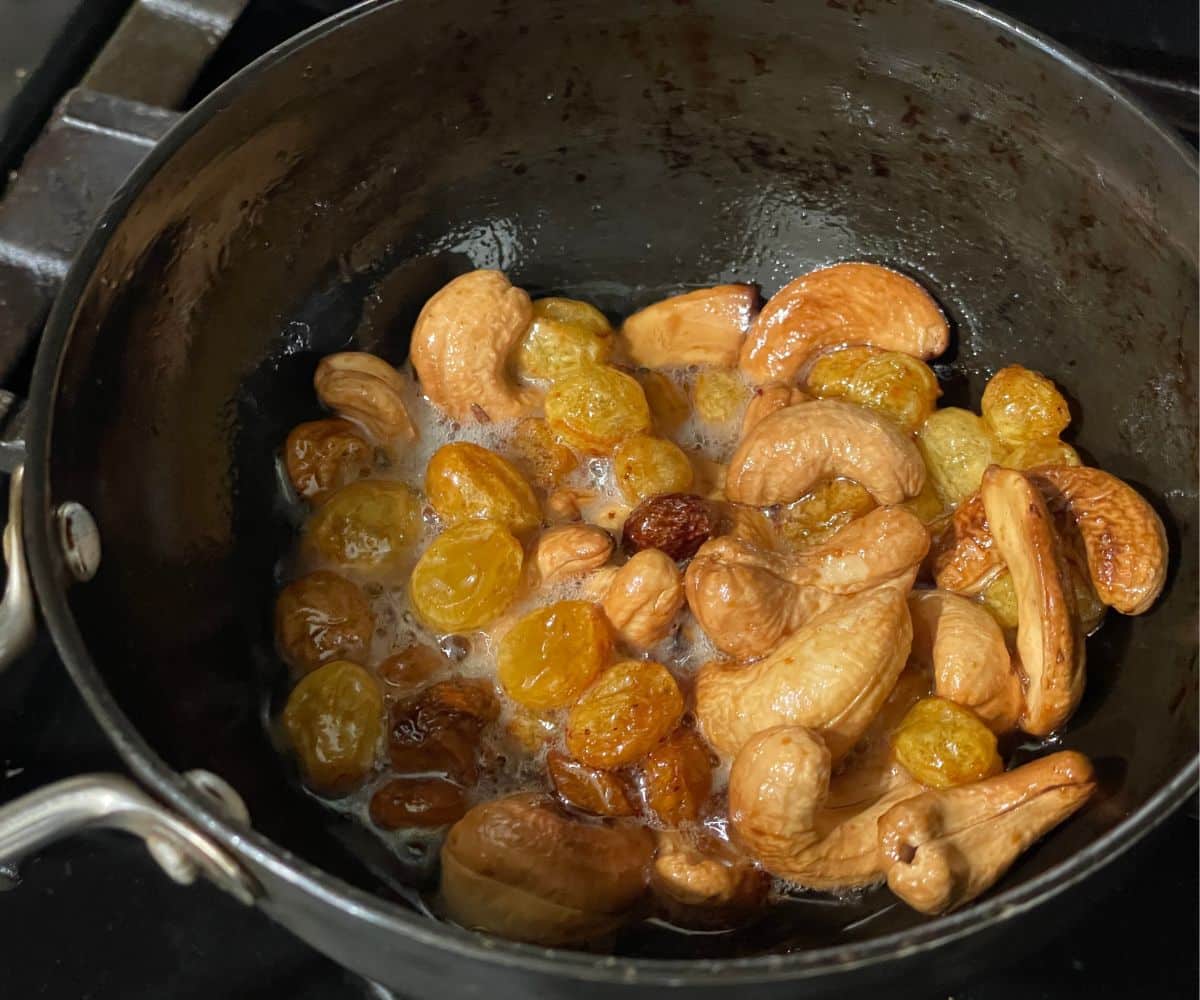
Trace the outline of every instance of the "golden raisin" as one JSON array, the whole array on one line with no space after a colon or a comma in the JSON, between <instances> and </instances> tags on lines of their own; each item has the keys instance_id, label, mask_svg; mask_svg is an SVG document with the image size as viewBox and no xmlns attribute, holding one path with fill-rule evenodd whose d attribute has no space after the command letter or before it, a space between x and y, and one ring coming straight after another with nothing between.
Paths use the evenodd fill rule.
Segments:
<instances>
[{"instance_id":1,"label":"golden raisin","mask_svg":"<svg viewBox=\"0 0 1200 1000\"><path fill-rule=\"evenodd\" d=\"M566 747L571 756L587 765L602 768L612 768L633 762L644 755L671 732L678 722L683 710L683 698L675 679L665 667L653 661L625 661L607 669L583 695L567 716Z\"/></svg>"},{"instance_id":2,"label":"golden raisin","mask_svg":"<svg viewBox=\"0 0 1200 1000\"><path fill-rule=\"evenodd\" d=\"M372 480L352 483L334 492L312 516L305 528L304 545L312 556L369 576L387 576L399 571L420 529L420 503L415 493L405 484L392 481Z\"/></svg>"},{"instance_id":3,"label":"golden raisin","mask_svg":"<svg viewBox=\"0 0 1200 1000\"><path fill-rule=\"evenodd\" d=\"M717 425L729 423L739 418L749 397L749 391L742 377L735 371L724 369L704 369L697 375L692 388L692 400L697 414L704 423Z\"/></svg>"},{"instance_id":4,"label":"golden raisin","mask_svg":"<svg viewBox=\"0 0 1200 1000\"><path fill-rule=\"evenodd\" d=\"M846 479L835 479L821 484L800 499L775 511L774 518L779 534L795 548L806 548L824 541L850 522L870 512L876 505L870 494L859 483Z\"/></svg>"},{"instance_id":5,"label":"golden raisin","mask_svg":"<svg viewBox=\"0 0 1200 1000\"><path fill-rule=\"evenodd\" d=\"M558 437L544 420L532 417L523 419L517 424L510 442L516 463L534 485L548 492L557 489L561 482L578 467L578 458Z\"/></svg>"},{"instance_id":6,"label":"golden raisin","mask_svg":"<svg viewBox=\"0 0 1200 1000\"><path fill-rule=\"evenodd\" d=\"M425 478L426 493L433 508L446 523L451 525L472 519L486 519L500 523L515 532L528 531L541 522L541 512L532 488L515 466L501 456L471 442L454 442L439 448L430 459Z\"/></svg>"},{"instance_id":7,"label":"golden raisin","mask_svg":"<svg viewBox=\"0 0 1200 1000\"><path fill-rule=\"evenodd\" d=\"M1071 422L1068 404L1051 380L1040 374L1018 365L1011 365L1000 370L990 379L982 395L981 410L984 421L997 438L1009 445L1017 445L1044 438L1057 438Z\"/></svg>"},{"instance_id":8,"label":"golden raisin","mask_svg":"<svg viewBox=\"0 0 1200 1000\"><path fill-rule=\"evenodd\" d=\"M598 606L585 601L568 600L540 607L522 616L501 640L497 655L497 676L506 693L520 705L537 710L560 708L573 704L607 662L612 648L612 636L606 619Z\"/></svg>"},{"instance_id":9,"label":"golden raisin","mask_svg":"<svg viewBox=\"0 0 1200 1000\"><path fill-rule=\"evenodd\" d=\"M982 603L1002 628L1015 629L1018 625L1017 597L1011 573L1006 567L990 581L982 592Z\"/></svg>"},{"instance_id":10,"label":"golden raisin","mask_svg":"<svg viewBox=\"0 0 1200 1000\"><path fill-rule=\"evenodd\" d=\"M813 365L805 382L808 391L819 398L842 400L871 409L889 418L907 433L915 432L933 411L940 392L935 374L922 361L908 355L865 346L853 346L821 356Z\"/></svg>"},{"instance_id":11,"label":"golden raisin","mask_svg":"<svg viewBox=\"0 0 1200 1000\"><path fill-rule=\"evenodd\" d=\"M290 480L298 495L316 504L321 503L332 491L345 484L360 478L370 471L373 459L373 449L353 423L342 419L326 419L299 424L289 435L285 445L285 465Z\"/></svg>"},{"instance_id":12,"label":"golden raisin","mask_svg":"<svg viewBox=\"0 0 1200 1000\"><path fill-rule=\"evenodd\" d=\"M1072 563L1070 569L1073 585L1076 610L1084 635L1090 635L1098 629L1104 618L1107 608L1100 599L1086 573Z\"/></svg>"},{"instance_id":13,"label":"golden raisin","mask_svg":"<svg viewBox=\"0 0 1200 1000\"><path fill-rule=\"evenodd\" d=\"M986 424L974 414L964 409L950 407L937 410L923 423L917 434L917 442L937 493L948 506L955 507L979 488L983 473L987 467L995 462L999 451Z\"/></svg>"},{"instance_id":14,"label":"golden raisin","mask_svg":"<svg viewBox=\"0 0 1200 1000\"><path fill-rule=\"evenodd\" d=\"M1044 465L1079 467L1083 464L1079 455L1071 445L1056 438L1039 438L1005 450L1003 464L1007 467L1020 470L1025 470Z\"/></svg>"},{"instance_id":15,"label":"golden raisin","mask_svg":"<svg viewBox=\"0 0 1200 1000\"><path fill-rule=\"evenodd\" d=\"M374 628L374 618L365 596L355 584L332 572L318 571L295 580L280 593L276 606L275 621L276 642L282 657L296 671L307 672L330 660L337 659L361 660L365 658Z\"/></svg>"},{"instance_id":16,"label":"golden raisin","mask_svg":"<svg viewBox=\"0 0 1200 1000\"><path fill-rule=\"evenodd\" d=\"M613 453L613 471L619 488L629 502L635 504L649 497L665 493L686 492L692 484L693 470L688 456L675 444L667 440L646 434L634 434L620 442Z\"/></svg>"},{"instance_id":17,"label":"golden raisin","mask_svg":"<svg viewBox=\"0 0 1200 1000\"><path fill-rule=\"evenodd\" d=\"M532 322L516 348L513 355L515 370L519 376L532 379L555 380L581 368L605 363L611 354L613 346L613 330L604 315L590 304L572 299L551 297L532 302Z\"/></svg>"},{"instance_id":18,"label":"golden raisin","mask_svg":"<svg viewBox=\"0 0 1200 1000\"><path fill-rule=\"evenodd\" d=\"M547 756L547 771L556 794L567 804L579 810L600 816L631 816L635 811L624 784L616 774L582 764L554 750Z\"/></svg>"},{"instance_id":19,"label":"golden raisin","mask_svg":"<svg viewBox=\"0 0 1200 1000\"><path fill-rule=\"evenodd\" d=\"M661 372L649 369L639 370L636 376L643 388L653 420L654 427L660 434L668 437L674 435L690 416L690 405L686 394L677 383Z\"/></svg>"},{"instance_id":20,"label":"golden raisin","mask_svg":"<svg viewBox=\"0 0 1200 1000\"><path fill-rule=\"evenodd\" d=\"M467 809L466 795L461 787L445 779L404 777L392 779L377 789L370 799L369 813L372 823L382 829L390 831L405 828L432 828L450 825L462 817Z\"/></svg>"},{"instance_id":21,"label":"golden raisin","mask_svg":"<svg viewBox=\"0 0 1200 1000\"><path fill-rule=\"evenodd\" d=\"M378 683L372 675L359 665L343 660L336 660L325 664L305 676L290 693L283 714L283 726L297 757L304 782L315 792L330 797L344 796L361 785L373 768L382 727L383 700Z\"/></svg>"},{"instance_id":22,"label":"golden raisin","mask_svg":"<svg viewBox=\"0 0 1200 1000\"><path fill-rule=\"evenodd\" d=\"M640 384L630 376L609 366L597 366L575 372L555 382L547 394L545 402L545 415L550 427L565 437L569 443L583 450L599 454L606 453L624 437L650 429L650 412Z\"/></svg>"},{"instance_id":23,"label":"golden raisin","mask_svg":"<svg viewBox=\"0 0 1200 1000\"><path fill-rule=\"evenodd\" d=\"M499 616L514 599L519 589L524 555L521 544L501 523L485 520L471 520L447 529L431 543L416 564L409 582L409 593L415 612L428 626L442 633L468 631L483 627Z\"/></svg>"},{"instance_id":24,"label":"golden raisin","mask_svg":"<svg viewBox=\"0 0 1200 1000\"><path fill-rule=\"evenodd\" d=\"M706 744L693 730L680 728L664 742L650 751L641 763L641 788L646 805L664 825L675 826L698 818L712 790L712 757Z\"/></svg>"},{"instance_id":25,"label":"golden raisin","mask_svg":"<svg viewBox=\"0 0 1200 1000\"><path fill-rule=\"evenodd\" d=\"M391 700L407 695L428 684L450 669L450 661L442 651L423 643L413 643L399 652L388 657L379 664L377 672L382 682L385 697Z\"/></svg>"},{"instance_id":26,"label":"golden raisin","mask_svg":"<svg viewBox=\"0 0 1200 1000\"><path fill-rule=\"evenodd\" d=\"M931 525L947 514L946 509L932 482L931 477L927 475L920 492L917 496L901 504L918 518L927 526Z\"/></svg>"},{"instance_id":27,"label":"golden raisin","mask_svg":"<svg viewBox=\"0 0 1200 1000\"><path fill-rule=\"evenodd\" d=\"M555 736L557 728L553 720L537 713L518 707L507 721L506 730L509 736L522 750L531 755L536 754Z\"/></svg>"},{"instance_id":28,"label":"golden raisin","mask_svg":"<svg viewBox=\"0 0 1200 1000\"><path fill-rule=\"evenodd\" d=\"M979 780L999 773L1003 768L997 749L995 734L970 710L947 699L932 697L921 700L908 711L892 738L892 745L897 759L914 778L930 788L946 788Z\"/></svg>"}]
</instances>

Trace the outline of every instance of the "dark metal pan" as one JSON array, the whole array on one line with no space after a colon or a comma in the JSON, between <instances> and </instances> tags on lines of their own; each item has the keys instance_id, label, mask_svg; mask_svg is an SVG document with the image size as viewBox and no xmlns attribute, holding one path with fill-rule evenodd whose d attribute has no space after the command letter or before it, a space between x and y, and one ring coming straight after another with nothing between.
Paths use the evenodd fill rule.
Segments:
<instances>
[{"instance_id":1,"label":"dark metal pan","mask_svg":"<svg viewBox=\"0 0 1200 1000\"><path fill-rule=\"evenodd\" d=\"M0 856L11 856L79 826L114 823L147 834L156 856L179 879L204 872L346 965L410 994L597 996L680 987L750 996L825 995L881 983L929 987L997 954L1011 955L1089 899L1095 873L1151 830L1196 783L1197 175L1192 153L1076 58L984 8L948 0L692 3L395 1L362 5L304 34L234 78L174 127L117 196L72 269L40 347L26 431L28 454L10 554L9 637L23 621L21 540L43 615L72 676L146 791L93 777L0 810ZM884 890L844 907L802 901L743 935L686 938L647 930L619 941L616 956L550 951L480 937L414 912L390 866L289 783L264 721L275 666L269 628L273 565L293 530L277 511L271 457L290 426L316 413L309 382L319 356L352 344L400 361L419 304L451 276L477 266L499 267L532 292L577 294L618 315L691 281L758 280L767 295L804 268L850 256L887 262L921 278L954 320L955 344L942 372L951 401L974 402L989 370L1014 361L1049 373L1072 397L1080 451L1143 490L1166 522L1173 556L1165 599L1145 618L1112 620L1089 646L1089 692L1061 742L1094 758L1103 786L1095 803L1026 856L995 891L968 909L931 921L894 906ZM81 539L87 516L91 512L104 547L96 579L67 588L96 561Z\"/></svg>"}]
</instances>

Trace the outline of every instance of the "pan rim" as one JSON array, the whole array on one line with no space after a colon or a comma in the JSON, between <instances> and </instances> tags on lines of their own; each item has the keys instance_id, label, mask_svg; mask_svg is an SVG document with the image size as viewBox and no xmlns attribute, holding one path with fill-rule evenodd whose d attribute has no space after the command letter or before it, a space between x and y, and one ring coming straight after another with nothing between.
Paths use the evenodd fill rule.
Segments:
<instances>
[{"instance_id":1,"label":"pan rim","mask_svg":"<svg viewBox=\"0 0 1200 1000\"><path fill-rule=\"evenodd\" d=\"M50 459L54 398L78 303L117 225L144 187L176 150L266 69L344 25L404 0L369 0L322 21L266 53L223 84L180 119L132 173L103 212L73 264L46 323L31 382L29 440L24 503L26 545L38 600L56 647L80 693L135 776L219 843L307 896L388 931L457 958L582 981L645 986L734 985L771 981L816 979L928 952L1012 919L1062 893L1124 853L1154 829L1190 795L1200 776L1199 752L1139 808L1078 853L1019 885L993 894L966 909L876 939L791 953L718 960L625 958L538 947L502 940L425 918L323 871L261 834L228 822L145 741L116 701L87 648L62 586L51 514ZM1174 133L1080 57L1041 34L973 0L927 0L931 5L982 21L1059 62L1135 116L1155 138L1174 150L1194 176L1198 172L1192 153ZM286 909L267 897L262 908L283 915Z\"/></svg>"}]
</instances>

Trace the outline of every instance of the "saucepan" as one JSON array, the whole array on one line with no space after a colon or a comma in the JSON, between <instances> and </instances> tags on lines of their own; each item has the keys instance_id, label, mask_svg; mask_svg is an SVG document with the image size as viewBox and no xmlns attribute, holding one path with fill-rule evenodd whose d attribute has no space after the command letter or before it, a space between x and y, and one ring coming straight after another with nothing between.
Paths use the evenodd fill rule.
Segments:
<instances>
[{"instance_id":1,"label":"saucepan","mask_svg":"<svg viewBox=\"0 0 1200 1000\"><path fill-rule=\"evenodd\" d=\"M1187 796L1196 783L1197 177L1194 154L1082 61L987 8L955 0L700 1L650 4L629 0L397 0L360 5L308 31L241 72L180 121L118 193L73 266L40 345L24 429L26 460L12 487L2 647L11 656L34 629L33 598L70 674L137 780L82 776L0 810L0 857L11 858L83 826L115 826L144 835L154 856L178 879L205 875L349 967L409 995L606 996L681 987L748 997L811 995L957 976L988 957L1011 957L1087 896L1088 885ZM691 283L756 281L767 296L801 271L849 257L886 263L922 280L953 322L953 347L939 367L947 400L971 405L994 367L1015 361L1051 375L1071 399L1078 450L1141 490L1165 521L1172 555L1164 598L1149 615L1114 620L1089 644L1088 694L1060 742L1094 759L1101 787L1092 804L1022 859L997 889L965 909L931 920L894 905L884 890L836 905L814 898L744 934L684 936L649 929L609 954L544 949L488 938L431 918L369 845L289 781L270 732L272 570L294 530L280 510L272 458L292 425L317 415L310 379L321 355L356 347L401 363L419 306L453 275L496 267L534 294L572 294L619 316Z\"/></svg>"}]
</instances>

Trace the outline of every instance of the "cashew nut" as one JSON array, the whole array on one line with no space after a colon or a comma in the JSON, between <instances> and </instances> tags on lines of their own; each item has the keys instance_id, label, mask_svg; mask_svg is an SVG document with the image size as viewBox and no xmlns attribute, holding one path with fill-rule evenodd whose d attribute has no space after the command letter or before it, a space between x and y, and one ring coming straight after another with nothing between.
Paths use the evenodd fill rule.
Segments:
<instances>
[{"instance_id":1,"label":"cashew nut","mask_svg":"<svg viewBox=\"0 0 1200 1000\"><path fill-rule=\"evenodd\" d=\"M915 516L899 508L880 508L844 527L827 541L797 556L786 556L727 535L702 545L690 564L685 578L689 608L718 649L739 659L754 659L771 651L781 639L836 603L835 595L849 595L905 576L904 593L911 585L913 572L929 547L927 531Z\"/></svg>"},{"instance_id":2,"label":"cashew nut","mask_svg":"<svg viewBox=\"0 0 1200 1000\"><path fill-rule=\"evenodd\" d=\"M1097 594L1104 603L1127 615L1141 615L1154 603L1164 586L1167 566L1167 548L1164 528L1157 514L1141 495L1119 479L1099 469L1085 467L1047 466L1030 471L1030 478L1043 494L1052 511L1064 513L1077 531L1085 553L1090 577Z\"/></svg>"},{"instance_id":3,"label":"cashew nut","mask_svg":"<svg viewBox=\"0 0 1200 1000\"><path fill-rule=\"evenodd\" d=\"M547 529L535 543L531 561L542 584L550 584L575 576L587 574L603 566L608 560L613 550L614 544L612 537L600 528L585 524L569 524Z\"/></svg>"},{"instance_id":4,"label":"cashew nut","mask_svg":"<svg viewBox=\"0 0 1200 1000\"><path fill-rule=\"evenodd\" d=\"M643 650L650 648L668 635L685 600L683 580L674 560L657 549L646 549L637 553L623 566L616 570L601 602L603 610L621 639L632 648Z\"/></svg>"},{"instance_id":5,"label":"cashew nut","mask_svg":"<svg viewBox=\"0 0 1200 1000\"><path fill-rule=\"evenodd\" d=\"M458 421L487 419L508 420L529 414L535 408L537 393L513 383L506 370L508 355L531 323L532 309L528 294L512 285L502 272L490 270L476 270L453 279L426 302L413 329L410 357L424 392L433 404Z\"/></svg>"},{"instance_id":6,"label":"cashew nut","mask_svg":"<svg viewBox=\"0 0 1200 1000\"><path fill-rule=\"evenodd\" d=\"M1021 728L1033 735L1046 736L1064 723L1081 700L1085 681L1084 644L1075 610L1074 589L1046 504L1036 487L1020 472L993 466L985 472L980 492L995 543L1012 575L1018 610L1017 648L1020 670L1025 678Z\"/></svg>"},{"instance_id":7,"label":"cashew nut","mask_svg":"<svg viewBox=\"0 0 1200 1000\"><path fill-rule=\"evenodd\" d=\"M973 710L994 732L1003 733L1013 729L1020 715L1023 701L1020 681L1013 667L1003 635L994 618L984 608L962 597L941 590L918 590L910 595L908 601L913 627L912 661L932 666L936 694Z\"/></svg>"},{"instance_id":8,"label":"cashew nut","mask_svg":"<svg viewBox=\"0 0 1200 1000\"><path fill-rule=\"evenodd\" d=\"M878 823L880 849L887 862L888 888L912 907L924 913L941 913L966 903L991 887L1025 849L1079 809L1093 792L1096 783L1090 762L1081 754L1066 750L1031 762L1009 772L971 784L924 793L908 799L883 814Z\"/></svg>"},{"instance_id":9,"label":"cashew nut","mask_svg":"<svg viewBox=\"0 0 1200 1000\"><path fill-rule=\"evenodd\" d=\"M754 285L726 284L674 296L642 309L626 319L621 330L630 358L638 365L651 368L709 365L730 368L736 365L743 340L757 312L758 295Z\"/></svg>"},{"instance_id":10,"label":"cashew nut","mask_svg":"<svg viewBox=\"0 0 1200 1000\"><path fill-rule=\"evenodd\" d=\"M859 887L881 881L886 871L879 849L877 831L878 818L898 803L917 793L920 787L897 768L890 786L880 794L872 782L860 789L852 770L832 782L849 786L835 792L831 784L831 752L818 734L800 725L784 725L758 733L738 752L729 777L729 818L739 841L770 873L809 888L831 890ZM826 803L831 797L844 804L832 809Z\"/></svg>"},{"instance_id":11,"label":"cashew nut","mask_svg":"<svg viewBox=\"0 0 1200 1000\"><path fill-rule=\"evenodd\" d=\"M668 920L678 925L708 929L731 926L743 919L763 901L769 884L763 873L726 843L712 837L690 836L677 830L657 831L657 849L650 876L650 888Z\"/></svg>"},{"instance_id":12,"label":"cashew nut","mask_svg":"<svg viewBox=\"0 0 1200 1000\"><path fill-rule=\"evenodd\" d=\"M523 793L485 802L471 809L449 832L441 852L441 893L448 915L459 924L508 938L546 945L574 944L613 930L624 921L643 894L654 841L645 827L592 825L571 818L546 795Z\"/></svg>"},{"instance_id":13,"label":"cashew nut","mask_svg":"<svg viewBox=\"0 0 1200 1000\"><path fill-rule=\"evenodd\" d=\"M787 407L764 418L740 442L730 462L724 489L728 500L760 506L787 503L800 498L821 481L841 477L858 481L880 505L897 504L920 493L926 468L914 443L885 418L856 405L830 400L821 400Z\"/></svg>"},{"instance_id":14,"label":"cashew nut","mask_svg":"<svg viewBox=\"0 0 1200 1000\"><path fill-rule=\"evenodd\" d=\"M936 357L945 351L949 342L949 327L937 304L916 282L890 269L873 264L854 262L834 265L793 279L773 296L760 313L742 347L739 366L752 382L791 381L816 351L837 346L868 345L925 359Z\"/></svg>"},{"instance_id":15,"label":"cashew nut","mask_svg":"<svg viewBox=\"0 0 1200 1000\"><path fill-rule=\"evenodd\" d=\"M720 514L717 535L730 537L765 551L776 551L780 545L770 521L760 509L742 504L723 503L719 508Z\"/></svg>"},{"instance_id":16,"label":"cashew nut","mask_svg":"<svg viewBox=\"0 0 1200 1000\"><path fill-rule=\"evenodd\" d=\"M938 588L970 595L981 593L1004 568L1004 562L995 546L980 494L976 492L964 500L955 511L946 530L938 539L934 547L933 568Z\"/></svg>"},{"instance_id":17,"label":"cashew nut","mask_svg":"<svg viewBox=\"0 0 1200 1000\"><path fill-rule=\"evenodd\" d=\"M314 378L314 387L321 403L341 416L357 422L377 441L383 443L398 439L410 442L416 439L417 433L403 401L404 383L402 377L390 364L371 354L360 352L343 352L327 356L319 363Z\"/></svg>"},{"instance_id":18,"label":"cashew nut","mask_svg":"<svg viewBox=\"0 0 1200 1000\"><path fill-rule=\"evenodd\" d=\"M911 646L912 630L904 593L892 586L882 586L838 602L794 632L761 661L745 667L710 662L699 670L696 686L696 713L707 741L722 752L734 754L758 732L780 725L803 725L820 732L834 759L840 759L854 746L891 692L905 664Z\"/></svg>"},{"instance_id":19,"label":"cashew nut","mask_svg":"<svg viewBox=\"0 0 1200 1000\"><path fill-rule=\"evenodd\" d=\"M755 426L768 416L781 409L804 402L810 401L812 397L797 387L781 383L774 383L758 387L747 405L741 427L741 433L743 437Z\"/></svg>"}]
</instances>

